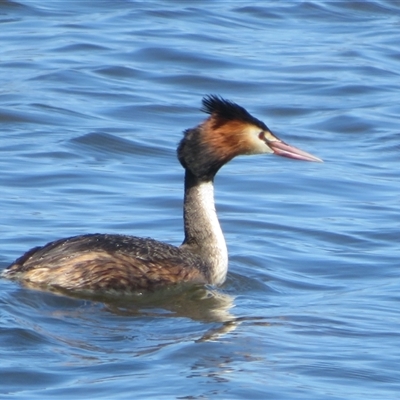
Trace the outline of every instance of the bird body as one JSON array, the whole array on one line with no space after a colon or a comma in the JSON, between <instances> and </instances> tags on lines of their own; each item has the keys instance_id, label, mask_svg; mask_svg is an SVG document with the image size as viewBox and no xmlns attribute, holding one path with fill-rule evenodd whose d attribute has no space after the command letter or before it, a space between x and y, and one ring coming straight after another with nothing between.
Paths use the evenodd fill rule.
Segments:
<instances>
[{"instance_id":1,"label":"bird body","mask_svg":"<svg viewBox=\"0 0 400 400\"><path fill-rule=\"evenodd\" d=\"M225 281L228 268L228 254L225 240L215 211L213 182L215 175L222 166L238 155L251 154L273 153L291 158L309 161L322 161L317 157L288 145L273 135L265 124L252 116L243 108L236 104L216 96L208 96L203 99L203 111L211 115L203 123L194 128L186 130L177 150L179 160L185 170L184 217L184 227L185 237L181 246L175 246L147 238L119 235L97 234L84 235L53 241L43 246L31 249L10 265L3 273L3 277L20 281L30 286L45 289L61 289L74 292L86 291L98 293L113 292L126 292L145 289L151 289L184 282L219 285Z\"/></svg>"}]
</instances>

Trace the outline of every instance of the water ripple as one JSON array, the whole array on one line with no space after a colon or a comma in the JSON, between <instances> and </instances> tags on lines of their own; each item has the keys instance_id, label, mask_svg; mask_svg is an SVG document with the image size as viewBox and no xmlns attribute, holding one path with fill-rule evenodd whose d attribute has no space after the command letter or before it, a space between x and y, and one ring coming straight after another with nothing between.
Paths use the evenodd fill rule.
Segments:
<instances>
[{"instance_id":1,"label":"water ripple","mask_svg":"<svg viewBox=\"0 0 400 400\"><path fill-rule=\"evenodd\" d=\"M217 93L243 105L284 140L324 158L324 164L300 163L271 156L239 158L223 168L215 181L217 207L230 251L230 273L222 288L181 288L123 298L75 298L57 293L43 293L0 280L0 344L2 392L17 398L69 397L126 398L134 393L141 398L214 398L367 399L397 398L399 389L398 353L398 179L399 127L399 2L387 0L332 2L193 2L184 5L181 1L51 2L2 0L0 4L0 120L2 131L0 157L1 267L5 267L29 248L62 237L91 232L106 232L150 236L179 245L182 240L182 171L175 150L184 129L197 125L204 117L199 110L203 94Z\"/></svg>"}]
</instances>

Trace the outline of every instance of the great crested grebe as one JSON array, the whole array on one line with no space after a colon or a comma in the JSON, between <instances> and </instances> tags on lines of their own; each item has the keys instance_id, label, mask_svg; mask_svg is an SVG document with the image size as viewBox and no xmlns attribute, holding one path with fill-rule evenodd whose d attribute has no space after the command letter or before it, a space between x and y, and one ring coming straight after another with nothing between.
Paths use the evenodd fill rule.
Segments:
<instances>
[{"instance_id":1,"label":"great crested grebe","mask_svg":"<svg viewBox=\"0 0 400 400\"><path fill-rule=\"evenodd\" d=\"M271 153L300 160L321 162L319 158L289 145L277 138L263 122L253 117L243 108L235 103L214 95L203 98L203 111L210 115L204 122L194 128L186 130L177 150L178 159L185 170L184 191L184 225L185 237L182 245L178 247L147 238L110 234L89 234L57 240L40 247L33 248L20 257L3 272L3 277L18 280L30 286L50 290L84 291L99 293L112 291L127 292L139 289L149 289L184 282L219 285L225 281L228 267L228 256L226 244L215 210L213 180L219 169L237 155Z\"/></svg>"}]
</instances>

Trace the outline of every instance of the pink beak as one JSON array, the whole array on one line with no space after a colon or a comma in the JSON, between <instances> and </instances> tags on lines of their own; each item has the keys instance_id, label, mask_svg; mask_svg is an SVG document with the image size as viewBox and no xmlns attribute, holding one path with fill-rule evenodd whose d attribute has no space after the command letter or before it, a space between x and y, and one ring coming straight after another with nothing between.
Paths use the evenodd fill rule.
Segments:
<instances>
[{"instance_id":1,"label":"pink beak","mask_svg":"<svg viewBox=\"0 0 400 400\"><path fill-rule=\"evenodd\" d=\"M281 156L299 160L307 161L320 162L324 162L319 158L314 156L306 152L289 145L281 141L268 141L268 146L273 150L274 154Z\"/></svg>"}]
</instances>

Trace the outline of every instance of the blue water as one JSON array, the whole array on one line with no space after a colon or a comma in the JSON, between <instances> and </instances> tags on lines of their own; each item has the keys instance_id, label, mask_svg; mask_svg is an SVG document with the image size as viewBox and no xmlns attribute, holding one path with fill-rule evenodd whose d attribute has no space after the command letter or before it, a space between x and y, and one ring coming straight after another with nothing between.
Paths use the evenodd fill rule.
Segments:
<instances>
[{"instance_id":1,"label":"blue water","mask_svg":"<svg viewBox=\"0 0 400 400\"><path fill-rule=\"evenodd\" d=\"M165 399L392 399L400 397L399 171L400 131L400 2L392 0L327 2L201 1L19 1L1 0L0 5L0 268L4 268L27 249L61 237L92 232L105 232L149 236L175 244L182 242L182 171L174 152L184 129L195 126L206 116L199 111L202 96L213 92L241 104L286 141L324 159L325 163L303 163L272 156L241 157L224 167L216 179L216 203L230 252L229 278L221 288L173 289L124 299L94 300L65 297L24 288L15 283L0 279L0 397L19 399L87 398L106 399L150 398Z\"/></svg>"}]
</instances>

